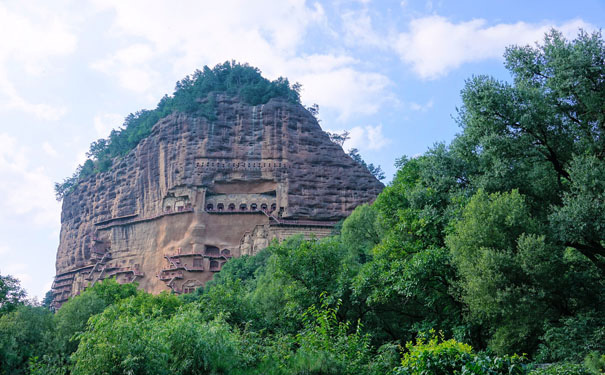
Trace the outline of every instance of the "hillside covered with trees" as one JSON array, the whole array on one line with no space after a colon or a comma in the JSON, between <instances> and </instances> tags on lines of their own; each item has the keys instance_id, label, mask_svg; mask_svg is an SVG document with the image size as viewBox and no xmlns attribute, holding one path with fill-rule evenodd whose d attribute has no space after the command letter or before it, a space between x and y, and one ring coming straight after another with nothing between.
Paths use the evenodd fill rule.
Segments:
<instances>
[{"instance_id":1,"label":"hillside covered with trees","mask_svg":"<svg viewBox=\"0 0 605 375\"><path fill-rule=\"evenodd\" d=\"M462 93L463 104L457 115L461 133L449 144L437 144L420 157L398 159L396 175L372 205L359 206L328 239L308 241L295 237L267 248L256 255L230 260L213 280L193 294L153 296L110 280L99 283L65 304L56 312L26 302L16 280L4 275L0 281L0 374L391 374L396 375L445 374L597 374L605 372L605 45L601 33L582 33L570 42L553 30L539 47L513 46L506 50L505 61L514 80L506 83L484 75L469 78Z\"/></svg>"}]
</instances>

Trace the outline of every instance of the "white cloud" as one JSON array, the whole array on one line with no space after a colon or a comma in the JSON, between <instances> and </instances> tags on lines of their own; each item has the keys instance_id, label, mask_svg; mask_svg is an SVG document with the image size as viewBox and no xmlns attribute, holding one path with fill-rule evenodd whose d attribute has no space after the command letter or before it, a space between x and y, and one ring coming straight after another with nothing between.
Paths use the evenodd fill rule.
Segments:
<instances>
[{"instance_id":1,"label":"white cloud","mask_svg":"<svg viewBox=\"0 0 605 375\"><path fill-rule=\"evenodd\" d=\"M54 198L54 189L52 180L42 167L33 166L28 159L26 149L19 146L16 139L0 132L0 177L0 194L3 198L0 203L0 221L14 221L16 216L23 215L31 215L33 223L37 225L54 228L59 225L59 215L60 209L59 204Z\"/></svg>"},{"instance_id":2,"label":"white cloud","mask_svg":"<svg viewBox=\"0 0 605 375\"><path fill-rule=\"evenodd\" d=\"M107 138L112 130L120 127L123 122L124 118L122 115L115 113L105 113L107 114L96 115L93 121L97 136L103 138Z\"/></svg>"},{"instance_id":3,"label":"white cloud","mask_svg":"<svg viewBox=\"0 0 605 375\"><path fill-rule=\"evenodd\" d=\"M382 125L378 125L373 127L371 126L366 126L365 129L367 133L368 137L367 142L368 140L368 149L373 150L379 150L388 144L389 140L385 138L382 132Z\"/></svg>"},{"instance_id":4,"label":"white cloud","mask_svg":"<svg viewBox=\"0 0 605 375\"><path fill-rule=\"evenodd\" d=\"M376 113L381 105L391 98L383 92L390 83L389 79L381 74L360 72L348 67L344 67L320 73L312 73L301 76L299 81L304 82L303 90L303 97L307 102L320 104L320 108L324 106L337 109L340 113L339 119L345 121L355 114L363 114L367 115Z\"/></svg>"},{"instance_id":5,"label":"white cloud","mask_svg":"<svg viewBox=\"0 0 605 375\"><path fill-rule=\"evenodd\" d=\"M577 33L579 28L590 29L594 27L579 19L572 20L559 25L545 23L535 24L520 22L512 24L499 24L492 26L487 25L487 21L483 19L475 19L470 21L455 23L442 16L434 15L426 17L415 19L410 22L409 31L397 35L393 45L395 50L403 61L409 63L414 71L423 79L434 79L444 75L465 63L494 58L501 58L506 46L513 44L525 45L534 43L543 39L544 34L554 27L560 30L567 36L573 38Z\"/></svg>"},{"instance_id":6,"label":"white cloud","mask_svg":"<svg viewBox=\"0 0 605 375\"><path fill-rule=\"evenodd\" d=\"M45 141L42 145L42 149L48 156L52 157L56 157L58 154L54 147L49 143Z\"/></svg>"},{"instance_id":7,"label":"white cloud","mask_svg":"<svg viewBox=\"0 0 605 375\"><path fill-rule=\"evenodd\" d=\"M434 103L433 99L431 99L426 102L427 103L421 104L414 102L409 102L408 104L410 109L414 111L421 112L426 112L433 107Z\"/></svg>"},{"instance_id":8,"label":"white cloud","mask_svg":"<svg viewBox=\"0 0 605 375\"><path fill-rule=\"evenodd\" d=\"M87 148L86 150L82 150L76 153L75 157L74 158L73 168L74 170L79 166L84 164L88 158L87 154L88 150Z\"/></svg>"},{"instance_id":9,"label":"white cloud","mask_svg":"<svg viewBox=\"0 0 605 375\"><path fill-rule=\"evenodd\" d=\"M388 39L376 32L373 26L371 17L366 8L360 11L352 11L344 12L341 17L344 31L344 40L348 45L361 46L369 46L381 48L386 48L390 45Z\"/></svg>"},{"instance_id":10,"label":"white cloud","mask_svg":"<svg viewBox=\"0 0 605 375\"><path fill-rule=\"evenodd\" d=\"M21 263L12 263L7 266L1 271L5 274L9 274L16 278L23 284L29 283L32 279L31 275L26 272L28 268L27 264Z\"/></svg>"},{"instance_id":11,"label":"white cloud","mask_svg":"<svg viewBox=\"0 0 605 375\"><path fill-rule=\"evenodd\" d=\"M2 69L2 62L0 59L0 109L9 110L17 110L32 114L40 119L53 121L61 118L66 112L66 107L54 107L50 105L42 103L35 104L28 101L19 94L11 81L4 76Z\"/></svg>"},{"instance_id":12,"label":"white cloud","mask_svg":"<svg viewBox=\"0 0 605 375\"><path fill-rule=\"evenodd\" d=\"M47 58L54 56L63 56L71 53L75 50L76 38L67 25L47 8L44 14L26 13L27 17L22 15L21 12L9 9L7 3L2 2L0 6L0 33L4 36L0 48L0 59L10 58L27 64L27 72L32 73L40 73L47 62Z\"/></svg>"},{"instance_id":13,"label":"white cloud","mask_svg":"<svg viewBox=\"0 0 605 375\"><path fill-rule=\"evenodd\" d=\"M280 76L287 76L290 80L304 83L303 99L307 104L318 103L323 108L332 108L339 112L342 120L354 114L364 114L375 113L387 96L383 92L390 81L382 74L359 70L357 61L344 53L332 51L301 56L300 50L309 31L331 34L324 9L318 3L308 4L302 0L277 1L265 0L253 2L242 0L232 0L216 3L211 7L200 1L182 1L177 4L155 1L143 1L95 0L95 4L100 11L112 11L115 17L110 34L117 38L124 39L135 37L138 42L91 64L93 68L117 79L121 86L139 93L151 93L158 97L177 80L199 68L233 59L259 67L268 78L274 79ZM167 67L159 64L170 60L172 75L158 74Z\"/></svg>"},{"instance_id":14,"label":"white cloud","mask_svg":"<svg viewBox=\"0 0 605 375\"><path fill-rule=\"evenodd\" d=\"M370 125L364 126L357 126L347 130L349 133L349 139L344 143L343 148L346 151L356 148L362 151L367 151L369 150L374 151L379 150L391 142L384 136L382 126L381 124L374 126ZM339 130L325 130L329 132L341 133L345 130L341 129Z\"/></svg>"},{"instance_id":15,"label":"white cloud","mask_svg":"<svg viewBox=\"0 0 605 375\"><path fill-rule=\"evenodd\" d=\"M154 55L152 48L146 44L134 44L130 46L119 50L112 55L102 60L92 63L91 67L106 74L117 78L122 87L136 92L143 93L150 89L153 81L159 75L146 63L151 60Z\"/></svg>"},{"instance_id":16,"label":"white cloud","mask_svg":"<svg viewBox=\"0 0 605 375\"><path fill-rule=\"evenodd\" d=\"M2 256L10 253L10 249L9 247L4 245L0 245L0 256Z\"/></svg>"},{"instance_id":17,"label":"white cloud","mask_svg":"<svg viewBox=\"0 0 605 375\"><path fill-rule=\"evenodd\" d=\"M0 46L0 97L2 102L1 109L16 110L31 113L40 118L48 120L58 120L65 112L65 108L57 108L44 103L32 103L22 96L15 87L14 83L8 77L6 65L11 62L17 63L23 70L23 74L34 75L42 75L49 66L50 59L59 56L66 56L75 50L76 38L67 25L53 12L52 8L45 8L43 4L32 10L28 5L2 2L0 6L0 33L3 37ZM21 9L11 9L10 5L18 7L22 5Z\"/></svg>"}]
</instances>

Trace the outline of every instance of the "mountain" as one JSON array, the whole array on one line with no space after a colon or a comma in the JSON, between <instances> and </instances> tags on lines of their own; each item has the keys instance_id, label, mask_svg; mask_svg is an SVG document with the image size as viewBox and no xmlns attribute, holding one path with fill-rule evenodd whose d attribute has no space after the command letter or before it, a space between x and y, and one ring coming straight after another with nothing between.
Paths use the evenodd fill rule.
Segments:
<instances>
[{"instance_id":1,"label":"mountain","mask_svg":"<svg viewBox=\"0 0 605 375\"><path fill-rule=\"evenodd\" d=\"M366 168L352 159L323 132L314 116L299 103L279 97L270 98L265 104L251 105L237 95L214 93L199 102L203 104L210 99L215 110L213 117L194 112L175 111L156 122L148 135L123 156L115 157L110 168L81 178L63 198L60 242L57 253L55 281L52 288L56 307L100 279L115 277L120 282L138 282L144 290L155 293L168 290L178 293L187 293L202 285L232 257L256 253L275 238L280 240L295 234L320 237L330 234L335 224L352 212L356 206L373 201L384 187Z\"/></svg>"}]
</instances>

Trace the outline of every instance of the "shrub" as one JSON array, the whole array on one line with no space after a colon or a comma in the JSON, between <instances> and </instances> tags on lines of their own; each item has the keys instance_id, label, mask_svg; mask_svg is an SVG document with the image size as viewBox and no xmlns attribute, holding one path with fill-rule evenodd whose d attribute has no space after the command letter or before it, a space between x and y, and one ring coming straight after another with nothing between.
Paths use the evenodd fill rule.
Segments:
<instances>
[{"instance_id":1,"label":"shrub","mask_svg":"<svg viewBox=\"0 0 605 375\"><path fill-rule=\"evenodd\" d=\"M583 366L579 364L563 363L559 363L531 371L528 375L591 375Z\"/></svg>"},{"instance_id":2,"label":"shrub","mask_svg":"<svg viewBox=\"0 0 605 375\"><path fill-rule=\"evenodd\" d=\"M592 352L587 355L584 361L585 367L590 371L595 374L605 374L605 354L601 355L596 352Z\"/></svg>"},{"instance_id":3,"label":"shrub","mask_svg":"<svg viewBox=\"0 0 605 375\"><path fill-rule=\"evenodd\" d=\"M487 354L474 354L471 346L452 339L444 341L443 334L437 335L430 330L428 339L423 335L418 338L415 345L410 341L406 345L407 352L405 352L400 366L394 372L398 375L449 375L453 374L468 375L494 375L498 374L507 375L522 375L526 373L525 367L522 363L524 357L516 356L493 357Z\"/></svg>"}]
</instances>

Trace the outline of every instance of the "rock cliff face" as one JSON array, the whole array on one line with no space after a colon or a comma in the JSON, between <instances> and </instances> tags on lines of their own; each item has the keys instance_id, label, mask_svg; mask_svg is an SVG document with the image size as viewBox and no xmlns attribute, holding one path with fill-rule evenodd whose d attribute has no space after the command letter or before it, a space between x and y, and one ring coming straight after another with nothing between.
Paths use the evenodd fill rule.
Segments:
<instances>
[{"instance_id":1,"label":"rock cliff face","mask_svg":"<svg viewBox=\"0 0 605 375\"><path fill-rule=\"evenodd\" d=\"M253 254L267 245L272 238L282 239L293 234L324 236L329 234L335 222L347 216L357 205L373 201L383 187L366 169L354 161L322 131L314 117L301 106L274 98L264 105L249 106L232 97L218 95L217 100L217 119L212 121L192 115L176 113L161 120L154 126L151 134L122 159L116 160L108 172L97 174L79 183L75 190L64 198L61 219L62 226L56 264L57 275L52 289L57 306L101 278L114 277L120 282L138 281L143 289L153 293L171 289L178 293L190 292L212 277L228 259L245 254Z\"/></svg>"}]
</instances>

